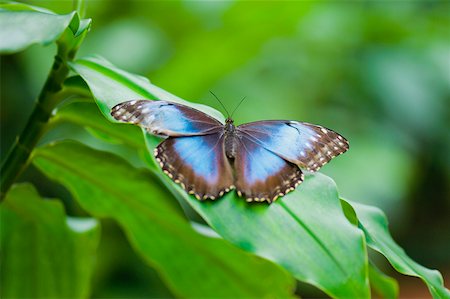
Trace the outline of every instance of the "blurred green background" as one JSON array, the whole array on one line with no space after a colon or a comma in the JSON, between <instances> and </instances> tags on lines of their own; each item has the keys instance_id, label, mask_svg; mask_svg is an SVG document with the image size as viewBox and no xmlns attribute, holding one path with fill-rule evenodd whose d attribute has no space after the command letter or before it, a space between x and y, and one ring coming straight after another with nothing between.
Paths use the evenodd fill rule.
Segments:
<instances>
[{"instance_id":1,"label":"blurred green background","mask_svg":"<svg viewBox=\"0 0 450 299\"><path fill-rule=\"evenodd\" d=\"M87 1L86 16L93 19L93 26L77 56L99 54L123 69L145 75L156 85L185 99L222 109L208 91L213 90L230 110L244 95L248 98L234 115L237 123L268 119L291 119L320 124L338 131L350 141L350 151L323 168L322 172L334 178L343 197L381 207L387 214L394 237L412 258L425 266L441 270L448 287L450 280L450 2L411 1L347 2L340 3L307 1L285 2L257 1ZM3 160L16 135L20 133L51 65L55 51L55 46L34 46L24 52L1 57L1 156ZM129 247L122 233L113 223L105 222L94 284L94 297L171 297L170 293L161 283L155 271L142 264ZM48 182L31 168L22 177L35 182L43 196L57 196L71 200L65 190ZM400 279L401 296L429 296L425 287L415 278L397 277L386 264L384 270ZM45 7L59 13L69 13L72 9L72 1L27 1L32 4ZM79 134L76 128L68 127L63 135L70 136ZM69 214L83 213L76 208L69 209Z\"/></svg>"}]
</instances>

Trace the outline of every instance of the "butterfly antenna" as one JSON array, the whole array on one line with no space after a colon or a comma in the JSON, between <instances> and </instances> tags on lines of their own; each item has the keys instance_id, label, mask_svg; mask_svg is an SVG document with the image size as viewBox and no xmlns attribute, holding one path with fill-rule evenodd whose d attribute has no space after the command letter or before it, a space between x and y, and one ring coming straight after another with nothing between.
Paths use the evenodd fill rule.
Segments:
<instances>
[{"instance_id":1,"label":"butterfly antenna","mask_svg":"<svg viewBox=\"0 0 450 299\"><path fill-rule=\"evenodd\" d=\"M237 109L242 103L246 98L246 96L242 98L242 99L232 112L231 116L230 117L231 119L234 113Z\"/></svg>"},{"instance_id":2,"label":"butterfly antenna","mask_svg":"<svg viewBox=\"0 0 450 299\"><path fill-rule=\"evenodd\" d=\"M218 101L224 109L227 114L228 117L230 117L230 115L227 110L225 106L224 105L216 95L211 91L209 91Z\"/></svg>"}]
</instances>

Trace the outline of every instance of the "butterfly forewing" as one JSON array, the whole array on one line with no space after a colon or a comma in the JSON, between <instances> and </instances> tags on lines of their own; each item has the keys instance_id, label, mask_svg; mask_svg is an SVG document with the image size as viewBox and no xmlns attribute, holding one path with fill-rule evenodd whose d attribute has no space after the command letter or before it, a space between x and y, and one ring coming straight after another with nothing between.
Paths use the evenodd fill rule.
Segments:
<instances>
[{"instance_id":1,"label":"butterfly forewing","mask_svg":"<svg viewBox=\"0 0 450 299\"><path fill-rule=\"evenodd\" d=\"M288 161L308 170L313 172L318 170L336 156L341 154L348 150L349 146L347 140L336 132L321 126L295 121L259 121L238 126L237 131L246 136L259 145Z\"/></svg>"},{"instance_id":2,"label":"butterfly forewing","mask_svg":"<svg viewBox=\"0 0 450 299\"><path fill-rule=\"evenodd\" d=\"M219 121L202 112L184 105L163 101L136 100L120 103L112 108L111 114L116 120L135 124L145 128L151 134L163 136L188 136L210 134L221 130L223 126Z\"/></svg>"},{"instance_id":3,"label":"butterfly forewing","mask_svg":"<svg viewBox=\"0 0 450 299\"><path fill-rule=\"evenodd\" d=\"M155 150L155 156L157 161L165 173L173 180L182 186L188 193L193 194L199 199L214 199L233 189L233 173L230 164L225 155L224 151L223 140L224 136L220 133L198 136L180 137L174 138L170 137L161 143Z\"/></svg>"}]
</instances>

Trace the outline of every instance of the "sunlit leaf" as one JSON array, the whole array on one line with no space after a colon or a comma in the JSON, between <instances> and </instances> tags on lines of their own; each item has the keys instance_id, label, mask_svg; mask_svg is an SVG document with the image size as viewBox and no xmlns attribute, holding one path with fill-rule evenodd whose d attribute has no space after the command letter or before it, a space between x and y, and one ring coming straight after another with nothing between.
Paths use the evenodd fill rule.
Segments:
<instances>
[{"instance_id":1,"label":"sunlit leaf","mask_svg":"<svg viewBox=\"0 0 450 299\"><path fill-rule=\"evenodd\" d=\"M346 201L355 209L359 222L359 227L364 232L368 246L379 252L386 257L394 268L400 273L417 277L423 280L427 285L434 298L450 298L450 291L444 287L442 275L436 270L431 270L420 265L411 259L404 251L392 238L389 232L387 219L383 212L378 208L349 201Z\"/></svg>"},{"instance_id":2,"label":"sunlit leaf","mask_svg":"<svg viewBox=\"0 0 450 299\"><path fill-rule=\"evenodd\" d=\"M177 97L158 87L150 83L147 78L126 72L116 67L101 57L90 57L81 59L69 64L76 73L77 73L85 80L92 92L102 113L110 120L116 122L116 120L110 115L110 111L113 106L121 102L139 99L166 100L179 103L190 106L209 114L222 121L224 120L223 114L214 109L204 105L194 104Z\"/></svg>"},{"instance_id":3,"label":"sunlit leaf","mask_svg":"<svg viewBox=\"0 0 450 299\"><path fill-rule=\"evenodd\" d=\"M87 298L90 293L90 282L94 264L94 259L99 239L99 232L98 225L95 219L87 219L66 217L61 203L56 200L42 200L32 185L25 184L13 186L0 208L0 223L1 228L0 241L1 264L0 279L1 289L0 293L2 298Z\"/></svg>"},{"instance_id":4,"label":"sunlit leaf","mask_svg":"<svg viewBox=\"0 0 450 299\"><path fill-rule=\"evenodd\" d=\"M69 28L73 36L78 36L87 30L90 25L90 20L81 20L76 12L72 12L64 15L58 15L49 11L20 3L7 3L5 4L0 4L0 32L0 53L7 54L20 51L34 44L41 44L45 45L57 40Z\"/></svg>"},{"instance_id":5,"label":"sunlit leaf","mask_svg":"<svg viewBox=\"0 0 450 299\"><path fill-rule=\"evenodd\" d=\"M211 238L198 234L184 217L178 207L164 187L160 185L148 171L135 169L122 159L114 155L91 149L78 143L65 142L37 149L34 156L34 163L43 173L66 186L86 211L97 217L107 217L116 220L124 230L135 249L148 263L156 268L173 293L181 297L193 298L218 297L234 298L239 297L259 298L264 297L290 297L293 286L293 278L277 266L242 251L221 239Z\"/></svg>"}]
</instances>

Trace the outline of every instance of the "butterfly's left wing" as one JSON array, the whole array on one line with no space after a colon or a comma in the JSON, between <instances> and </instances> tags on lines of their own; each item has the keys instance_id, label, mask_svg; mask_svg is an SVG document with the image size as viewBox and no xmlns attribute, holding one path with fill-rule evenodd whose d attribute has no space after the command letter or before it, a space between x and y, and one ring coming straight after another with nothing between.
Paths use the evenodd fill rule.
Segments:
<instances>
[{"instance_id":1,"label":"butterfly's left wing","mask_svg":"<svg viewBox=\"0 0 450 299\"><path fill-rule=\"evenodd\" d=\"M268 121L261 121L244 124L237 127L239 134L244 135L252 141L282 158L301 167L313 172L318 170L333 158L347 151L349 147L348 141L341 135L327 128L320 126L302 122L293 121L272 120Z\"/></svg>"},{"instance_id":2,"label":"butterfly's left wing","mask_svg":"<svg viewBox=\"0 0 450 299\"><path fill-rule=\"evenodd\" d=\"M182 104L164 101L138 100L134 100L121 103L113 107L110 114L118 121L135 124L144 128L150 133L156 135L165 137L170 136L174 137L181 136L193 136L210 134L218 132L222 130L223 124L214 118L200 111Z\"/></svg>"}]
</instances>

